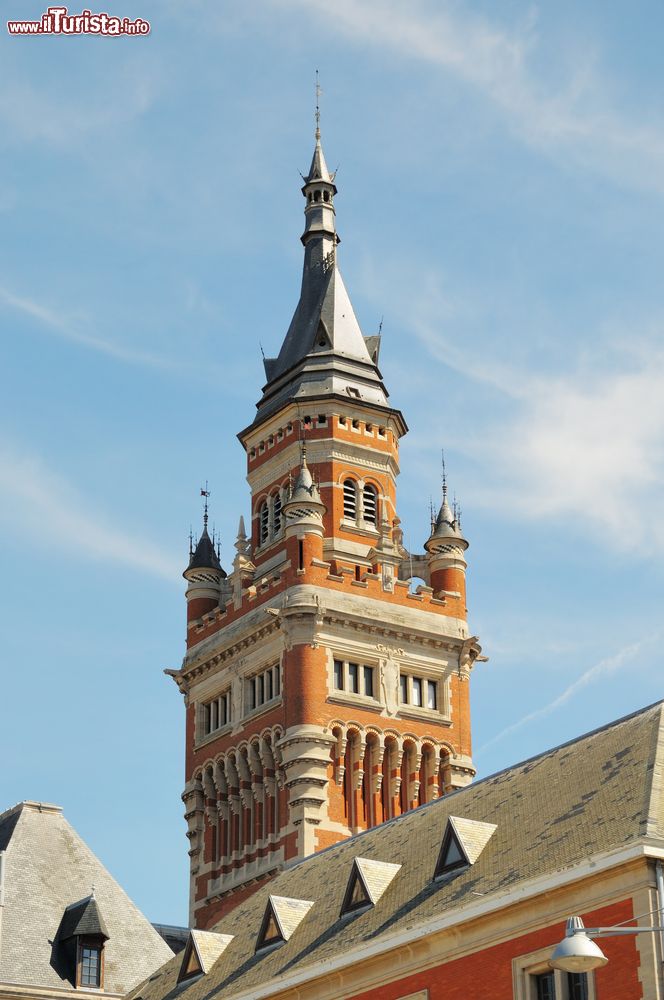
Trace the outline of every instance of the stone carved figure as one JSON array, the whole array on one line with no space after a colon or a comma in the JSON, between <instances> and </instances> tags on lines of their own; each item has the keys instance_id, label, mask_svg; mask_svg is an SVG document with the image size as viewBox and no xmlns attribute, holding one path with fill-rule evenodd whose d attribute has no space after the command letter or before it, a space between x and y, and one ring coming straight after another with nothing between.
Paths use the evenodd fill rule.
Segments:
<instances>
[{"instance_id":1,"label":"stone carved figure","mask_svg":"<svg viewBox=\"0 0 664 1000\"><path fill-rule=\"evenodd\" d=\"M391 654L388 654L388 658L379 660L380 677L382 700L385 706L387 714L392 717L396 716L398 711L398 699L399 671L397 662L393 659Z\"/></svg>"}]
</instances>

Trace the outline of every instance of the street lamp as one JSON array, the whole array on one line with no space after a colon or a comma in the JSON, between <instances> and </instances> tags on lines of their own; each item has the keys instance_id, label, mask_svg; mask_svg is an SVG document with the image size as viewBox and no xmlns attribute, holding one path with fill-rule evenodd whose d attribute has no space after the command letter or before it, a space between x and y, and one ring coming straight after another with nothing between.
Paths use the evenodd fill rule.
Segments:
<instances>
[{"instance_id":1,"label":"street lamp","mask_svg":"<svg viewBox=\"0 0 664 1000\"><path fill-rule=\"evenodd\" d=\"M663 926L605 927L585 928L582 919L576 915L567 919L565 937L557 946L549 962L552 967L567 972L585 973L606 965L608 960L597 944L591 938L601 937L639 934L643 932L664 932Z\"/></svg>"}]
</instances>

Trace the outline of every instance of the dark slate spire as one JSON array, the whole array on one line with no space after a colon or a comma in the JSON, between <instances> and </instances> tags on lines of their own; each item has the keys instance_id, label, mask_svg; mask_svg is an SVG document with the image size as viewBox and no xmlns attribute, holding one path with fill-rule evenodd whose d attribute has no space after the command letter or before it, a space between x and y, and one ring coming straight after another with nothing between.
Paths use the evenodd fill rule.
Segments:
<instances>
[{"instance_id":1,"label":"dark slate spire","mask_svg":"<svg viewBox=\"0 0 664 1000\"><path fill-rule=\"evenodd\" d=\"M300 298L278 357L264 360L267 382L258 409L258 420L292 399L321 399L334 395L354 398L380 406L387 406L387 394L377 367L378 344L375 337L364 338L338 267L336 247L340 241L336 231L334 197L337 193L334 174L327 167L317 122L315 147L310 169L301 190L305 198L305 228L301 238L304 248L304 262Z\"/></svg>"},{"instance_id":2,"label":"dark slate spire","mask_svg":"<svg viewBox=\"0 0 664 1000\"><path fill-rule=\"evenodd\" d=\"M206 484L205 489L201 489L201 494L204 498L203 530L194 549L190 543L190 558L185 574L191 569L212 569L220 572L223 579L227 575L221 566L219 556L214 543L208 533L208 499L210 494Z\"/></svg>"}]
</instances>

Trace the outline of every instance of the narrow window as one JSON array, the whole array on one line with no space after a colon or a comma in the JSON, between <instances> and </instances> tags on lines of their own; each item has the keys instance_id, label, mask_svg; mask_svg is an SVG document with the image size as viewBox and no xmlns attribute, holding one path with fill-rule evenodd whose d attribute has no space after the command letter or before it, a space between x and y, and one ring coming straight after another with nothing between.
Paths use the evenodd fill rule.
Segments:
<instances>
[{"instance_id":1,"label":"narrow window","mask_svg":"<svg viewBox=\"0 0 664 1000\"><path fill-rule=\"evenodd\" d=\"M343 690L343 662L339 660L334 660L334 685L335 689L339 690Z\"/></svg>"},{"instance_id":2,"label":"narrow window","mask_svg":"<svg viewBox=\"0 0 664 1000\"><path fill-rule=\"evenodd\" d=\"M582 973L567 973L568 996L568 1000L588 1000L588 978L586 974Z\"/></svg>"},{"instance_id":3,"label":"narrow window","mask_svg":"<svg viewBox=\"0 0 664 1000\"><path fill-rule=\"evenodd\" d=\"M412 704L418 707L422 707L422 679L413 677L412 679Z\"/></svg>"},{"instance_id":4,"label":"narrow window","mask_svg":"<svg viewBox=\"0 0 664 1000\"><path fill-rule=\"evenodd\" d=\"M376 525L377 521L377 496L375 488L370 485L366 485L363 490L364 510L364 520Z\"/></svg>"},{"instance_id":5,"label":"narrow window","mask_svg":"<svg viewBox=\"0 0 664 1000\"><path fill-rule=\"evenodd\" d=\"M275 536L281 531L281 517L282 501L280 492L277 492L274 497L273 502L273 530Z\"/></svg>"},{"instance_id":6,"label":"narrow window","mask_svg":"<svg viewBox=\"0 0 664 1000\"><path fill-rule=\"evenodd\" d=\"M408 704L408 679L406 675L400 675L400 699L403 704Z\"/></svg>"},{"instance_id":7,"label":"narrow window","mask_svg":"<svg viewBox=\"0 0 664 1000\"><path fill-rule=\"evenodd\" d=\"M363 669L364 695L368 697L373 697L373 668L369 666L364 666Z\"/></svg>"},{"instance_id":8,"label":"narrow window","mask_svg":"<svg viewBox=\"0 0 664 1000\"><path fill-rule=\"evenodd\" d=\"M360 581L361 577L361 568L358 564L355 567L355 579L356 581Z\"/></svg>"},{"instance_id":9,"label":"narrow window","mask_svg":"<svg viewBox=\"0 0 664 1000\"><path fill-rule=\"evenodd\" d=\"M553 972L546 972L535 977L536 991L537 1000L556 1000L555 995L555 981Z\"/></svg>"},{"instance_id":10,"label":"narrow window","mask_svg":"<svg viewBox=\"0 0 664 1000\"><path fill-rule=\"evenodd\" d=\"M261 506L259 512L259 544L264 544L268 541L269 527L269 510L267 502L264 502Z\"/></svg>"},{"instance_id":11,"label":"narrow window","mask_svg":"<svg viewBox=\"0 0 664 1000\"><path fill-rule=\"evenodd\" d=\"M265 700L268 701L272 700L273 696L273 682L272 673L270 669L265 674Z\"/></svg>"},{"instance_id":12,"label":"narrow window","mask_svg":"<svg viewBox=\"0 0 664 1000\"><path fill-rule=\"evenodd\" d=\"M79 986L86 988L100 988L101 984L101 956L102 950L99 945L87 944L80 944L79 972Z\"/></svg>"},{"instance_id":13,"label":"narrow window","mask_svg":"<svg viewBox=\"0 0 664 1000\"><path fill-rule=\"evenodd\" d=\"M299 539L298 544L298 567L301 571L304 567L304 548L303 541Z\"/></svg>"},{"instance_id":14,"label":"narrow window","mask_svg":"<svg viewBox=\"0 0 664 1000\"><path fill-rule=\"evenodd\" d=\"M274 669L274 689L275 697L278 697L280 693L280 666L278 665L272 669Z\"/></svg>"},{"instance_id":15,"label":"narrow window","mask_svg":"<svg viewBox=\"0 0 664 1000\"><path fill-rule=\"evenodd\" d=\"M215 731L218 727L218 704L216 700L210 703L210 725L211 731Z\"/></svg>"},{"instance_id":16,"label":"narrow window","mask_svg":"<svg viewBox=\"0 0 664 1000\"><path fill-rule=\"evenodd\" d=\"M436 682L429 680L427 683L427 708L433 710L437 710L437 686Z\"/></svg>"},{"instance_id":17,"label":"narrow window","mask_svg":"<svg viewBox=\"0 0 664 1000\"><path fill-rule=\"evenodd\" d=\"M257 687L256 701L256 705L258 706L263 704L265 700L264 683L264 675L260 674L256 679Z\"/></svg>"},{"instance_id":18,"label":"narrow window","mask_svg":"<svg viewBox=\"0 0 664 1000\"><path fill-rule=\"evenodd\" d=\"M352 520L356 519L357 504L356 495L356 485L355 481L349 479L344 482L343 487L344 517Z\"/></svg>"},{"instance_id":19,"label":"narrow window","mask_svg":"<svg viewBox=\"0 0 664 1000\"><path fill-rule=\"evenodd\" d=\"M211 713L209 704L205 704L203 707L203 734L208 735L211 731Z\"/></svg>"},{"instance_id":20,"label":"narrow window","mask_svg":"<svg viewBox=\"0 0 664 1000\"><path fill-rule=\"evenodd\" d=\"M255 696L254 680L252 679L247 682L248 709L250 711L256 707Z\"/></svg>"},{"instance_id":21,"label":"narrow window","mask_svg":"<svg viewBox=\"0 0 664 1000\"><path fill-rule=\"evenodd\" d=\"M349 689L354 693L359 693L359 668L357 663L348 663Z\"/></svg>"}]
</instances>

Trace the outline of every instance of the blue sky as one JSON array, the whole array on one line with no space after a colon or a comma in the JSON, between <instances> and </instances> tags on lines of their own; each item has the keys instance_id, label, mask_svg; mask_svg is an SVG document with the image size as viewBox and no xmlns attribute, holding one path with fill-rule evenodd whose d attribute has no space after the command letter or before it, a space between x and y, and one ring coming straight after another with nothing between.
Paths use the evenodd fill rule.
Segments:
<instances>
[{"instance_id":1,"label":"blue sky","mask_svg":"<svg viewBox=\"0 0 664 1000\"><path fill-rule=\"evenodd\" d=\"M299 175L312 153L314 69L321 73L323 142L329 166L337 167L340 264L365 335L373 333L384 316L381 367L394 404L403 410L411 430L402 446L399 506L408 546L420 550L427 535L429 499L439 495L441 446L469 536L469 618L490 659L472 675L475 760L483 776L662 697L662 557L664 550L664 298L662 286L664 215L664 121L661 4L553 4L375 0L255 0L250 4L124 0L108 12L151 20L152 34L137 39L2 37L0 57L0 524L3 656L1 807L27 797L56 802L151 920L186 921L187 848L180 796L183 784L183 705L175 687L161 672L180 663L184 648L183 569L190 523L200 524L199 486L209 479L212 517L222 537L222 562L230 564L239 514L249 513L243 454L234 434L251 421L262 380L259 343L276 354L298 296L303 218ZM39 17L43 9L26 0L8 0L5 16Z\"/></svg>"}]
</instances>

